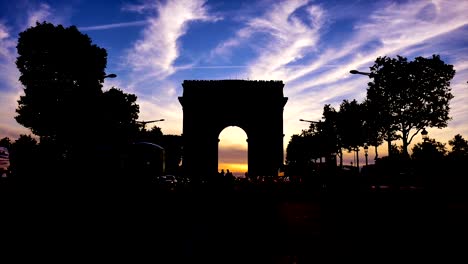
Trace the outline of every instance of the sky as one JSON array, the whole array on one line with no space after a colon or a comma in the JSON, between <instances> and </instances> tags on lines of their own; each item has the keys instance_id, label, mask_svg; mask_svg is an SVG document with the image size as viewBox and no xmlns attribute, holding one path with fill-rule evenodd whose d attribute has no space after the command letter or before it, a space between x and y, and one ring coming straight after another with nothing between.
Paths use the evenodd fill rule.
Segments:
<instances>
[{"instance_id":1,"label":"sky","mask_svg":"<svg viewBox=\"0 0 468 264\"><path fill-rule=\"evenodd\" d=\"M18 34L39 21L68 26L75 25L83 33L88 35L96 45L108 51L107 73L117 73L117 78L105 79L104 88L117 87L125 92L137 95L140 108L140 120L151 120L165 118L163 122L148 124L160 127L163 133L181 135L183 114L178 98L184 92L181 85L184 80L212 80L233 79L256 80L281 80L285 83L284 96L289 98L284 108L284 149L293 135L309 127L309 123L298 121L302 119L317 121L321 119L324 105L329 104L337 109L343 100L364 100L369 79L366 75L350 75L349 70L368 71L377 57L401 55L411 60L419 56L427 57L437 54L447 63L455 66L456 74L450 85L455 98L450 101L450 120L446 129L428 128L429 136L445 144L457 134L468 137L468 1L452 0L378 1L340 0L296 0L278 1L268 0L230 1L208 0L140 0L107 0L36 1L19 0L0 2L0 138L16 139L21 134L32 134L29 130L18 124L14 118L18 100L23 91L15 61L17 56L16 47ZM246 134L239 128L229 127L220 134L220 166L236 171L246 170ZM386 155L386 143L379 150L379 156ZM353 155L346 155L345 165L353 161ZM418 135L413 143L421 141ZM369 160L375 155L371 150ZM365 159L361 154L360 163Z\"/></svg>"}]
</instances>

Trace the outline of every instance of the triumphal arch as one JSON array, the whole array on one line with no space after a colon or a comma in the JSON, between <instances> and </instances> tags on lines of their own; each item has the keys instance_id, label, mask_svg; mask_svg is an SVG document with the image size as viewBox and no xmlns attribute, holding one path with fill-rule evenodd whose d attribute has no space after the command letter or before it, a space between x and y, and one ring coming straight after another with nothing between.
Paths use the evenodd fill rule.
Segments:
<instances>
[{"instance_id":1,"label":"triumphal arch","mask_svg":"<svg viewBox=\"0 0 468 264\"><path fill-rule=\"evenodd\" d=\"M282 81L225 80L186 80L182 83L184 96L178 97L183 109L183 158L182 165L184 174L195 180L200 180L215 175L218 171L218 138L222 130L229 126L237 126L244 130L247 135L248 149L248 172L250 176L270 176L277 175L278 169L283 165L283 110L288 98L283 96L283 89L284 85Z\"/></svg>"}]
</instances>

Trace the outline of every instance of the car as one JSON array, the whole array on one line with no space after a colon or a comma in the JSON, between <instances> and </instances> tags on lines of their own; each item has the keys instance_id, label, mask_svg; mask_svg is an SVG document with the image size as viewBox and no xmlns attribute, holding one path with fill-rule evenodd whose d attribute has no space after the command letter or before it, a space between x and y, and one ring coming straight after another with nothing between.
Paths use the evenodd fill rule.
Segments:
<instances>
[{"instance_id":1,"label":"car","mask_svg":"<svg viewBox=\"0 0 468 264\"><path fill-rule=\"evenodd\" d=\"M10 157L8 148L4 147L0 147L0 177L3 178L9 177L8 176L10 172Z\"/></svg>"},{"instance_id":2,"label":"car","mask_svg":"<svg viewBox=\"0 0 468 264\"><path fill-rule=\"evenodd\" d=\"M160 175L162 176L158 176L154 177L153 181L158 187L166 189L173 190L176 186L178 182L176 176L172 175Z\"/></svg>"}]
</instances>

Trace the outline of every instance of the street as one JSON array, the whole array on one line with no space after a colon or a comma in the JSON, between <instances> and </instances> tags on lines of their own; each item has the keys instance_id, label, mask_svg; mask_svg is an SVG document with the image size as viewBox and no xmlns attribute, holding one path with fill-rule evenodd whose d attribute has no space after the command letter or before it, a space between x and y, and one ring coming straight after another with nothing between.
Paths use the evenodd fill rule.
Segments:
<instances>
[{"instance_id":1,"label":"street","mask_svg":"<svg viewBox=\"0 0 468 264\"><path fill-rule=\"evenodd\" d=\"M8 229L16 243L10 244L25 249L38 250L38 258L54 259L59 253L77 257L90 256L97 260L117 259L130 257L135 263L138 258L160 263L331 263L354 260L397 261L402 258L419 262L437 257L466 257L468 212L466 203L448 203L434 195L403 193L364 193L343 195L319 193L303 195L287 195L274 192L247 192L216 190L182 193L154 193L148 189L128 191L128 189L99 194L96 190L92 192L69 192L51 193L28 201L25 196L17 197L17 206L4 219L10 218Z\"/></svg>"}]
</instances>

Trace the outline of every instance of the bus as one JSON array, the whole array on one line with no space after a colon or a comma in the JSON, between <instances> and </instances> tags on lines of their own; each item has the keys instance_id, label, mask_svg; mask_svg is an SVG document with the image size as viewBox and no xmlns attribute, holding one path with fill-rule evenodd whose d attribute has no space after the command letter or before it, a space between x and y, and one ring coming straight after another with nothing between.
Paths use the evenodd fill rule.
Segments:
<instances>
[{"instance_id":1,"label":"bus","mask_svg":"<svg viewBox=\"0 0 468 264\"><path fill-rule=\"evenodd\" d=\"M156 178L165 174L165 149L159 145L149 142L135 142L128 147L124 154L122 165L125 173L125 178L131 181L146 183L150 183Z\"/></svg>"}]
</instances>

